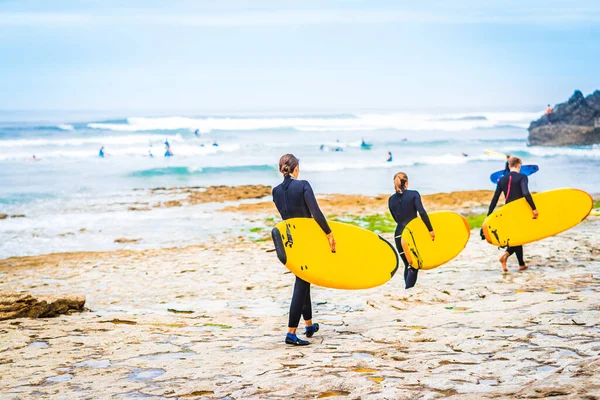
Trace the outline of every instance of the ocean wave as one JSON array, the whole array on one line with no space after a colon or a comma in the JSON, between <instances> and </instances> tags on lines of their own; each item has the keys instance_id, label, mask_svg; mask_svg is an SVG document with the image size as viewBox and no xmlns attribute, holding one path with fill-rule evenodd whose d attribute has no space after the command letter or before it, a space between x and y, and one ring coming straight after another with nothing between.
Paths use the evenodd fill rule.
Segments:
<instances>
[{"instance_id":1,"label":"ocean wave","mask_svg":"<svg viewBox=\"0 0 600 400\"><path fill-rule=\"evenodd\" d=\"M583 147L505 147L505 151L510 154L521 157L533 156L537 157L548 158L563 156L593 158L600 158L600 145L593 145L595 146Z\"/></svg>"},{"instance_id":2,"label":"ocean wave","mask_svg":"<svg viewBox=\"0 0 600 400\"><path fill-rule=\"evenodd\" d=\"M76 129L72 126L74 125L66 124L61 124L57 125L57 128L61 130L69 131L73 131Z\"/></svg>"},{"instance_id":3,"label":"ocean wave","mask_svg":"<svg viewBox=\"0 0 600 400\"><path fill-rule=\"evenodd\" d=\"M236 173L263 172L277 172L277 167L273 165L241 165L237 166L205 167L168 166L168 167L154 168L133 172L128 175L132 177L145 178L167 176L181 176L200 175L211 174Z\"/></svg>"},{"instance_id":4,"label":"ocean wave","mask_svg":"<svg viewBox=\"0 0 600 400\"><path fill-rule=\"evenodd\" d=\"M180 134L170 135L147 135L135 134L133 135L94 136L89 137L67 138L49 138L27 139L9 139L0 141L0 148L6 148L27 147L36 146L40 147L47 146L79 146L95 144L100 145L124 145L147 144L162 144L166 138L171 142L182 142L183 138Z\"/></svg>"},{"instance_id":5,"label":"ocean wave","mask_svg":"<svg viewBox=\"0 0 600 400\"><path fill-rule=\"evenodd\" d=\"M541 113L507 113L489 112L491 113L465 114L446 114L376 113L329 117L248 117L244 118L222 117L212 117L196 118L175 116L171 117L144 117L128 118L125 123L94 122L87 124L88 128L123 132L184 130L197 131L204 134L216 131L254 131L280 129L294 129L299 131L316 132L394 130L417 131L427 130L450 131L460 131L503 126L515 126L521 128L526 128L532 120L538 118Z\"/></svg>"},{"instance_id":6,"label":"ocean wave","mask_svg":"<svg viewBox=\"0 0 600 400\"><path fill-rule=\"evenodd\" d=\"M367 169L381 169L399 167L423 165L449 165L466 164L472 162L493 161L497 161L497 158L485 154L465 157L465 156L447 153L442 155L413 157L404 157L400 160L391 162L382 161L360 162L347 163L335 162L316 163L307 161L302 164L302 170L310 172L330 172L346 170Z\"/></svg>"}]
</instances>

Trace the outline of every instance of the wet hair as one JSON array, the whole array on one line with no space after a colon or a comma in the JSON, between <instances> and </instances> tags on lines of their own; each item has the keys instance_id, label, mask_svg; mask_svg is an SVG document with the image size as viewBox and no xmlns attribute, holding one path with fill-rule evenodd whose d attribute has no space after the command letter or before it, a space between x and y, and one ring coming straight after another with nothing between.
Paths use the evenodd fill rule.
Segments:
<instances>
[{"instance_id":1,"label":"wet hair","mask_svg":"<svg viewBox=\"0 0 600 400\"><path fill-rule=\"evenodd\" d=\"M402 194L405 189L406 189L406 185L408 181L408 176L403 172L399 172L394 175L394 188L396 192L397 193Z\"/></svg>"},{"instance_id":2,"label":"wet hair","mask_svg":"<svg viewBox=\"0 0 600 400\"><path fill-rule=\"evenodd\" d=\"M290 176L293 172L299 165L299 159L292 154L285 154L280 158L279 163L279 171L286 177Z\"/></svg>"},{"instance_id":3,"label":"wet hair","mask_svg":"<svg viewBox=\"0 0 600 400\"><path fill-rule=\"evenodd\" d=\"M512 156L514 157L510 157L508 161L509 165L510 168L514 168L520 165L522 165L522 160L518 157Z\"/></svg>"}]
</instances>

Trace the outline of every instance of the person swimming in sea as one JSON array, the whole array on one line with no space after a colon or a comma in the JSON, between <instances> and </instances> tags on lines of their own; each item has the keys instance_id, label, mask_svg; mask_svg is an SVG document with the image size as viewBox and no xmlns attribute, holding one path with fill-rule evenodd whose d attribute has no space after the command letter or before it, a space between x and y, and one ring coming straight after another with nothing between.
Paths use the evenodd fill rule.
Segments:
<instances>
[{"instance_id":1,"label":"person swimming in sea","mask_svg":"<svg viewBox=\"0 0 600 400\"><path fill-rule=\"evenodd\" d=\"M102 146L99 151L99 157L104 158L105 156L104 150L104 146Z\"/></svg>"},{"instance_id":2,"label":"person swimming in sea","mask_svg":"<svg viewBox=\"0 0 600 400\"><path fill-rule=\"evenodd\" d=\"M215 140L212 145L214 147L218 147L219 145Z\"/></svg>"},{"instance_id":3,"label":"person swimming in sea","mask_svg":"<svg viewBox=\"0 0 600 400\"><path fill-rule=\"evenodd\" d=\"M199 129L196 129L194 132L195 136L198 137L199 137Z\"/></svg>"},{"instance_id":4,"label":"person swimming in sea","mask_svg":"<svg viewBox=\"0 0 600 400\"><path fill-rule=\"evenodd\" d=\"M394 236L397 249L405 266L404 272L405 288L408 289L414 287L416 283L418 275L418 270L409 264L404 252L401 242L401 237L404 229L409 222L416 218L418 213L428 230L432 241L435 240L435 233L426 211L423 206L419 192L414 190L408 190L408 176L402 172L395 174L393 180L395 192L388 200L388 204L389 210L397 225Z\"/></svg>"},{"instance_id":5,"label":"person swimming in sea","mask_svg":"<svg viewBox=\"0 0 600 400\"><path fill-rule=\"evenodd\" d=\"M493 198L489 207L488 216L493 212L502 193L504 193L506 204L524 197L531 208L533 219L537 219L539 215L532 197L529 191L528 184L528 177L520 173L522 162L520 158L516 157L510 157L508 161L509 167L509 173L503 176L498 183ZM527 269L526 265L523 258L523 246L508 246L503 254L499 259L503 272L508 272L507 263L508 259L512 254L516 254L520 271ZM481 235L484 240L482 230Z\"/></svg>"},{"instance_id":6,"label":"person swimming in sea","mask_svg":"<svg viewBox=\"0 0 600 400\"><path fill-rule=\"evenodd\" d=\"M294 218L313 218L320 227L323 232L322 240L328 241L331 251L335 253L336 249L336 242L327 221L319 207L311 186L307 181L298 179L299 171L299 161L293 154L284 154L279 161L279 170L282 174L284 179L282 183L272 189L273 201L283 220ZM297 337L296 332L302 315L305 322L305 334L307 338L312 337L319 329L319 323L312 323L312 307L310 293L310 283L296 276L289 314L288 329L285 339L286 344L301 346L310 344L307 340L303 340Z\"/></svg>"},{"instance_id":7,"label":"person swimming in sea","mask_svg":"<svg viewBox=\"0 0 600 400\"><path fill-rule=\"evenodd\" d=\"M150 149L148 151L148 155L150 158L154 158L154 157Z\"/></svg>"},{"instance_id":8,"label":"person swimming in sea","mask_svg":"<svg viewBox=\"0 0 600 400\"><path fill-rule=\"evenodd\" d=\"M388 155L386 161L388 162L392 162L393 159L392 154L389 150L388 152Z\"/></svg>"},{"instance_id":9,"label":"person swimming in sea","mask_svg":"<svg viewBox=\"0 0 600 400\"><path fill-rule=\"evenodd\" d=\"M464 152L462 152L463 157L468 157L468 154Z\"/></svg>"}]
</instances>

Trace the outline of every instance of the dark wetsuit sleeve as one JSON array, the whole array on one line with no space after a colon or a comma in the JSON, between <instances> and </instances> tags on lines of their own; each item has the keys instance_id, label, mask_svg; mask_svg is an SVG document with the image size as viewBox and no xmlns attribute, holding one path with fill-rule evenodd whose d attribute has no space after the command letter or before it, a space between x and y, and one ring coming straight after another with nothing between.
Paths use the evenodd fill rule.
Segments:
<instances>
[{"instance_id":1,"label":"dark wetsuit sleeve","mask_svg":"<svg viewBox=\"0 0 600 400\"><path fill-rule=\"evenodd\" d=\"M423 206L420 194L417 193L415 204L420 217L421 217L426 226L430 232L433 231L433 228L430 221L426 211L425 210Z\"/></svg>"},{"instance_id":2,"label":"dark wetsuit sleeve","mask_svg":"<svg viewBox=\"0 0 600 400\"><path fill-rule=\"evenodd\" d=\"M502 192L502 190L500 186L500 183L498 183L492 200L489 207L488 214L486 215L490 215L494 210L496 206Z\"/></svg>"},{"instance_id":3,"label":"dark wetsuit sleeve","mask_svg":"<svg viewBox=\"0 0 600 400\"><path fill-rule=\"evenodd\" d=\"M390 197L388 201L388 205L389 211L396 223L398 222L394 213L391 206L393 197Z\"/></svg>"},{"instance_id":4,"label":"dark wetsuit sleeve","mask_svg":"<svg viewBox=\"0 0 600 400\"><path fill-rule=\"evenodd\" d=\"M532 210L536 210L536 207L528 188L528 178L524 175L522 180L520 184L522 193Z\"/></svg>"},{"instance_id":5,"label":"dark wetsuit sleeve","mask_svg":"<svg viewBox=\"0 0 600 400\"><path fill-rule=\"evenodd\" d=\"M316 198L310 185L307 181L304 186L304 198L310 212L312 216L324 232L327 234L331 233L331 230L322 212L319 207Z\"/></svg>"}]
</instances>

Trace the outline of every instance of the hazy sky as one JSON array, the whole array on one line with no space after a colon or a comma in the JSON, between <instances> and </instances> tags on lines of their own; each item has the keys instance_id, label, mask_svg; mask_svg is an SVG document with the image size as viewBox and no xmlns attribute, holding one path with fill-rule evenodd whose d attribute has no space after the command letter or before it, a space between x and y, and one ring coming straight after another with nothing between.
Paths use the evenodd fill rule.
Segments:
<instances>
[{"instance_id":1,"label":"hazy sky","mask_svg":"<svg viewBox=\"0 0 600 400\"><path fill-rule=\"evenodd\" d=\"M472 109L542 110L546 104L564 101L578 88L586 94L600 87L600 1L511 0L497 1L282 1L118 1L0 0L0 109L193 110L197 112L239 110L300 110L433 109L437 108Z\"/></svg>"}]
</instances>

